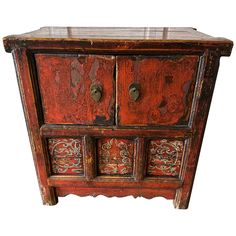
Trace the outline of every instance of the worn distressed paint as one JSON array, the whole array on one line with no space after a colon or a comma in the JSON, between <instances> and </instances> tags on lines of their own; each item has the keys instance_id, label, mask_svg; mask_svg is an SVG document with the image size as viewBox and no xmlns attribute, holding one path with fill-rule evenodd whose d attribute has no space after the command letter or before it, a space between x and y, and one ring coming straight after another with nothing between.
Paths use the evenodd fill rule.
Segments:
<instances>
[{"instance_id":1,"label":"worn distressed paint","mask_svg":"<svg viewBox=\"0 0 236 236\"><path fill-rule=\"evenodd\" d=\"M98 173L101 175L132 175L133 171L134 155L134 141L132 140L123 139L111 138L105 138L103 139L99 139L97 143L98 163Z\"/></svg>"},{"instance_id":2,"label":"worn distressed paint","mask_svg":"<svg viewBox=\"0 0 236 236\"><path fill-rule=\"evenodd\" d=\"M113 88L114 79L113 78L115 61L113 56L73 55L61 54L57 55L49 54L37 54L35 55L37 67L39 87L42 98L43 113L44 117L44 122L50 124L75 124L98 125L112 125L114 118L114 98L115 94ZM103 91L101 98L98 102L94 101L90 93L90 89L91 85L97 85L101 86ZM102 119L98 119L98 117L102 117Z\"/></svg>"},{"instance_id":3,"label":"worn distressed paint","mask_svg":"<svg viewBox=\"0 0 236 236\"><path fill-rule=\"evenodd\" d=\"M182 140L175 140L159 139L155 139L157 140L152 140L149 142L148 149L147 171L147 176L165 176L178 177L180 170L182 162L183 157L184 143Z\"/></svg>"},{"instance_id":4,"label":"worn distressed paint","mask_svg":"<svg viewBox=\"0 0 236 236\"><path fill-rule=\"evenodd\" d=\"M74 139L75 138L48 138L48 143L49 155L53 174L61 174L66 175L64 174L75 175L83 175L84 171L83 159L82 144L82 140L78 138Z\"/></svg>"},{"instance_id":5,"label":"worn distressed paint","mask_svg":"<svg viewBox=\"0 0 236 236\"><path fill-rule=\"evenodd\" d=\"M118 73L117 86L118 108L119 106L118 119L119 125L127 125L131 126L138 125L142 126L155 125L187 125L189 120L193 95L194 91L199 58L198 56L156 57L124 57L121 56L117 58ZM129 86L134 83L140 84L140 97L134 102L129 96Z\"/></svg>"}]
</instances>

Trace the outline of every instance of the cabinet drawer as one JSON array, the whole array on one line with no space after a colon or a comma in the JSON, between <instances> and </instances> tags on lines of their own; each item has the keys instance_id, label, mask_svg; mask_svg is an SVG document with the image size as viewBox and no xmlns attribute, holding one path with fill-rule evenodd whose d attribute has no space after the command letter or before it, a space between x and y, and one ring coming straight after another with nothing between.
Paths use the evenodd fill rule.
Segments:
<instances>
[{"instance_id":1,"label":"cabinet drawer","mask_svg":"<svg viewBox=\"0 0 236 236\"><path fill-rule=\"evenodd\" d=\"M87 55L63 54L36 54L35 57L38 76L38 80L42 103L44 119L44 122L50 124L72 124L95 125L113 125L114 117L114 78L113 80L115 61L115 57L111 56Z\"/></svg>"},{"instance_id":2,"label":"cabinet drawer","mask_svg":"<svg viewBox=\"0 0 236 236\"><path fill-rule=\"evenodd\" d=\"M199 56L187 55L185 56L147 57L136 56L131 57L123 56L117 57L118 76L117 81L117 102L119 107L118 120L119 125L135 126L176 125L187 125L189 120L194 91L199 60Z\"/></svg>"}]
</instances>

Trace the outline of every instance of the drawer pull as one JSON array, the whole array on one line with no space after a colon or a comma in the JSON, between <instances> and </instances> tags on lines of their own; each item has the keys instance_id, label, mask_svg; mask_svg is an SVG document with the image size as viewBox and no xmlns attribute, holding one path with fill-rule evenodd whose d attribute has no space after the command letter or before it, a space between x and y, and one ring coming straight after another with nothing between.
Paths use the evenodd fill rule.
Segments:
<instances>
[{"instance_id":1,"label":"drawer pull","mask_svg":"<svg viewBox=\"0 0 236 236\"><path fill-rule=\"evenodd\" d=\"M99 102L102 96L102 87L99 85L91 85L90 90L90 94L92 98L95 102Z\"/></svg>"},{"instance_id":2,"label":"drawer pull","mask_svg":"<svg viewBox=\"0 0 236 236\"><path fill-rule=\"evenodd\" d=\"M139 98L140 94L140 85L136 83L132 83L129 87L129 95L131 100L135 101Z\"/></svg>"}]
</instances>

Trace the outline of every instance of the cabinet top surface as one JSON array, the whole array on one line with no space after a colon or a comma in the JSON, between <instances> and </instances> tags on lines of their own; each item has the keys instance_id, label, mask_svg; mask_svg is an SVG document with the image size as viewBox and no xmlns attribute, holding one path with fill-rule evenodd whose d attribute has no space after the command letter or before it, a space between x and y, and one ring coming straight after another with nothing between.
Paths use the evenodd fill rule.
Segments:
<instances>
[{"instance_id":1,"label":"cabinet top surface","mask_svg":"<svg viewBox=\"0 0 236 236\"><path fill-rule=\"evenodd\" d=\"M221 54L230 54L233 44L233 42L227 39L215 37L202 33L191 27L43 27L39 29L28 33L16 35L11 35L4 38L4 44L6 51L10 52L13 48L26 46L29 44L49 43L62 45L66 42L71 43L77 43L86 42L90 44L90 47L95 47L99 44L116 44L117 47L124 48L144 47L154 48L165 45L175 44L177 45L189 43L188 47L193 46L199 47L200 44L204 47L220 47L220 51L222 50L227 52Z\"/></svg>"},{"instance_id":2,"label":"cabinet top surface","mask_svg":"<svg viewBox=\"0 0 236 236\"><path fill-rule=\"evenodd\" d=\"M15 35L16 38L23 39L67 39L99 39L126 40L200 40L210 40L219 41L226 40L223 38L216 38L198 31L193 28L189 27L43 27L34 31L19 35Z\"/></svg>"}]
</instances>

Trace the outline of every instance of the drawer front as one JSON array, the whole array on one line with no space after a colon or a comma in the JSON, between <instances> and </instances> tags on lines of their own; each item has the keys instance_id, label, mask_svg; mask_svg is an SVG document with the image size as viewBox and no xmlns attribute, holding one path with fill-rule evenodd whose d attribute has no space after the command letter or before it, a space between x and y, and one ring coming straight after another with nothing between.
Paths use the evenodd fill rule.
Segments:
<instances>
[{"instance_id":1,"label":"drawer front","mask_svg":"<svg viewBox=\"0 0 236 236\"><path fill-rule=\"evenodd\" d=\"M114 117L114 79L113 79L115 63L115 57L111 56L106 56L63 54L36 54L35 56L38 76L38 81L41 95L44 117L44 122L50 124L71 124L94 125L113 125Z\"/></svg>"},{"instance_id":2,"label":"drawer front","mask_svg":"<svg viewBox=\"0 0 236 236\"><path fill-rule=\"evenodd\" d=\"M164 125L168 126L173 125L187 125L189 120L195 85L199 59L199 56L188 56L148 57L131 57L121 56L117 58L118 75L117 82L117 101L119 109L118 112L118 121L119 125L130 126L147 126Z\"/></svg>"}]
</instances>

